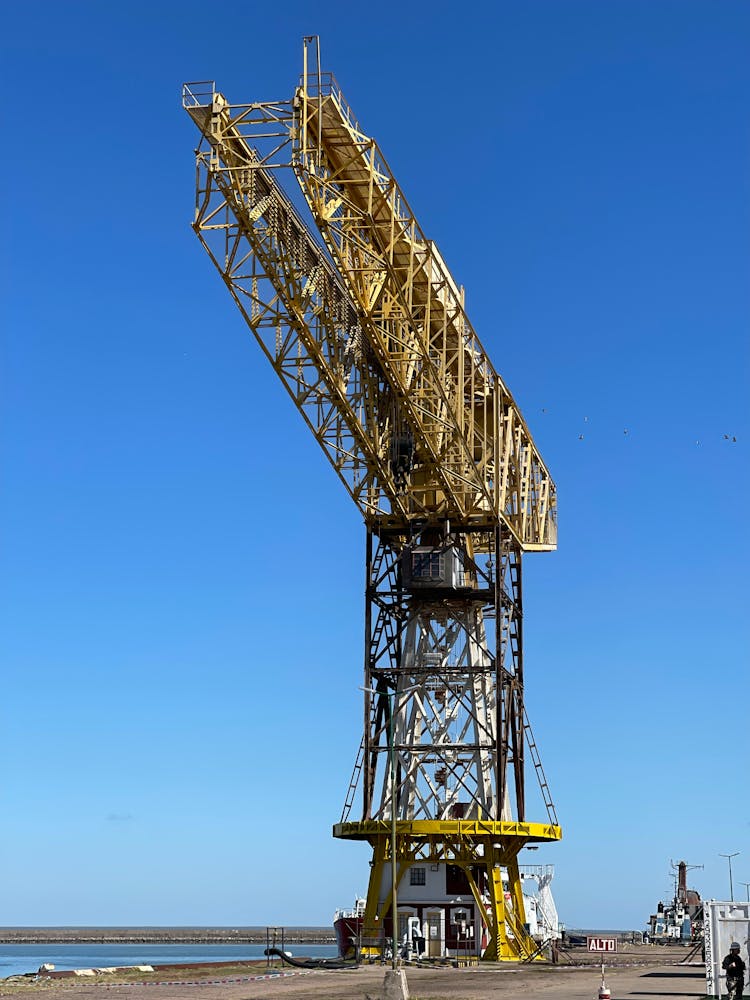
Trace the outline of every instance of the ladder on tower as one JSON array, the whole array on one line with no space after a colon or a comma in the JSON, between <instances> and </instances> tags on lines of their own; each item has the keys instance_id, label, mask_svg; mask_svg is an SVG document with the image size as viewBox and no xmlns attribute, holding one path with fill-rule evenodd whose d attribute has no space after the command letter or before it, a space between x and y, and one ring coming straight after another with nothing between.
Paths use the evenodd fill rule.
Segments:
<instances>
[{"instance_id":1,"label":"ladder on tower","mask_svg":"<svg viewBox=\"0 0 750 1000\"><path fill-rule=\"evenodd\" d=\"M381 613L376 619L370 641L370 657L379 649L382 639L384 630L388 627L387 643L389 644L394 638L391 615ZM377 586L383 572L383 565L387 557L385 547L379 547L373 560L370 573L371 581ZM386 568L386 575L393 573L393 566Z\"/></svg>"},{"instance_id":2,"label":"ladder on tower","mask_svg":"<svg viewBox=\"0 0 750 1000\"><path fill-rule=\"evenodd\" d=\"M384 633L386 637L385 649L392 650L395 637L395 631L392 616L380 612L375 621L370 641L370 653L371 657L381 646ZM352 808L361 773L364 765L366 735L363 734L350 780L342 813L341 822L347 822ZM379 581L387 555L385 548L379 547L372 564L370 573L372 581ZM371 696L369 727L370 733L374 732L377 718L377 698ZM392 568L385 571L390 573Z\"/></svg>"},{"instance_id":3,"label":"ladder on tower","mask_svg":"<svg viewBox=\"0 0 750 1000\"><path fill-rule=\"evenodd\" d=\"M342 810L341 823L347 822L350 815L359 781L364 764L365 754L365 743L367 734L363 734L359 747L348 788L344 806ZM370 703L370 717L369 728L372 732L376 716L376 711L377 699L372 697Z\"/></svg>"},{"instance_id":4,"label":"ladder on tower","mask_svg":"<svg viewBox=\"0 0 750 1000\"><path fill-rule=\"evenodd\" d=\"M365 736L363 735L358 751L346 796L345 803L342 810L341 823L347 822L352 808L364 762L365 750Z\"/></svg>"},{"instance_id":5,"label":"ladder on tower","mask_svg":"<svg viewBox=\"0 0 750 1000\"><path fill-rule=\"evenodd\" d=\"M543 799L550 821L554 827L558 825L557 815L541 760L525 706L523 712L523 726L527 744L536 772Z\"/></svg>"}]
</instances>

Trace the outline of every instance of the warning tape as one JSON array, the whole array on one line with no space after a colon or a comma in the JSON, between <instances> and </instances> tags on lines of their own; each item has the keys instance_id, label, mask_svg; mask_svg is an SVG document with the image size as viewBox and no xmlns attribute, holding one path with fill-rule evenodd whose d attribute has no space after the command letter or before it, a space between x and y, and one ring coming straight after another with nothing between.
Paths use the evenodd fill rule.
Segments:
<instances>
[{"instance_id":1,"label":"warning tape","mask_svg":"<svg viewBox=\"0 0 750 1000\"><path fill-rule=\"evenodd\" d=\"M170 980L114 982L101 983L107 988L115 987L120 988L134 986L188 986L193 985L198 986L219 985L285 978L302 975L308 975L317 970L306 970L297 972L285 971L276 972L255 976L249 976L215 979L185 980Z\"/></svg>"},{"instance_id":2,"label":"warning tape","mask_svg":"<svg viewBox=\"0 0 750 1000\"><path fill-rule=\"evenodd\" d=\"M612 962L604 961L608 970L616 970L622 968L649 968L647 967L655 968L664 966L671 967L687 967L687 963L675 961L662 961L651 960L647 961L619 962L618 961ZM602 961L591 962L576 961L560 963L554 967L560 969L601 968ZM704 963L690 963L702 966Z\"/></svg>"}]
</instances>

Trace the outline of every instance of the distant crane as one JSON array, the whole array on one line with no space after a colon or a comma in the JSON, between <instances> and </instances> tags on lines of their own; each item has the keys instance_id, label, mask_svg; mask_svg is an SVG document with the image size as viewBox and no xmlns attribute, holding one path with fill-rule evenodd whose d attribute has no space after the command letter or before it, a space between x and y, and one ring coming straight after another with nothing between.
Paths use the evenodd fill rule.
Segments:
<instances>
[{"instance_id":1,"label":"distant crane","mask_svg":"<svg viewBox=\"0 0 750 1000\"><path fill-rule=\"evenodd\" d=\"M386 924L395 938L394 889L413 865L459 869L481 917L485 959L523 959L539 950L526 931L517 857L524 845L561 839L561 832L523 702L522 553L556 548L556 494L553 482L513 398L487 356L464 310L464 297L435 246L423 233L375 141L362 131L332 75L322 72L315 39L305 39L302 80L290 100L231 105L212 83L184 84L183 105L203 136L197 154L195 230L263 351L357 506L366 524L364 733L335 837L368 841L374 848L364 918L365 953L382 954ZM527 749L536 770L548 816L545 822L528 822L525 813L524 763ZM324 243L318 243L294 201L308 209ZM458 185L455 164L445 161L446 184ZM358 788L362 794L360 818L351 818ZM327 526L329 544L335 539L335 526Z\"/></svg>"}]
</instances>

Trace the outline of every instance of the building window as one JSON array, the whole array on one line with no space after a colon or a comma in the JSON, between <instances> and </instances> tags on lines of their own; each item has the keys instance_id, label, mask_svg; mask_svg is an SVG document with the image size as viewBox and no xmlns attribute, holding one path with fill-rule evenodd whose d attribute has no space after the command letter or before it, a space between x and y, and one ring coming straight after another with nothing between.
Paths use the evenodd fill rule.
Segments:
<instances>
[{"instance_id":1,"label":"building window","mask_svg":"<svg viewBox=\"0 0 750 1000\"><path fill-rule=\"evenodd\" d=\"M410 886L422 886L426 885L426 869L422 867L410 868Z\"/></svg>"},{"instance_id":2,"label":"building window","mask_svg":"<svg viewBox=\"0 0 750 1000\"><path fill-rule=\"evenodd\" d=\"M434 550L412 552L412 578L424 582L428 581L443 582L445 558L442 552Z\"/></svg>"},{"instance_id":3,"label":"building window","mask_svg":"<svg viewBox=\"0 0 750 1000\"><path fill-rule=\"evenodd\" d=\"M449 896L458 896L466 894L470 894L471 891L466 873L463 869L456 865L448 864L446 867L446 891Z\"/></svg>"}]
</instances>

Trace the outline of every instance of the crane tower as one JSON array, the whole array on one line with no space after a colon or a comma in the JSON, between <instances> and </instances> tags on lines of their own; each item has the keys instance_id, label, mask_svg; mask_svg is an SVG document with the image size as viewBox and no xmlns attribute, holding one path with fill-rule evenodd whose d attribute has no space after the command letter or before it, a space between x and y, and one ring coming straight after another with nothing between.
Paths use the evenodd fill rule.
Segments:
<instances>
[{"instance_id":1,"label":"crane tower","mask_svg":"<svg viewBox=\"0 0 750 1000\"><path fill-rule=\"evenodd\" d=\"M394 927L389 883L401 884L408 870L422 864L439 878L459 878L478 915L485 959L527 959L539 949L525 929L518 852L527 844L561 839L561 832L524 707L522 553L556 548L556 489L515 401L490 361L466 315L463 296L433 242L424 235L376 142L359 125L332 75L322 72L316 40L307 38L300 83L289 100L232 105L211 82L183 85L183 105L202 134L198 151L194 229L262 349L357 506L366 525L364 731L336 837L368 841L373 849L362 939L369 954L379 954L387 926ZM548 814L540 823L525 816L525 757L531 757Z\"/></svg>"}]
</instances>

